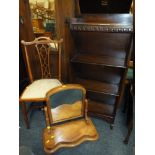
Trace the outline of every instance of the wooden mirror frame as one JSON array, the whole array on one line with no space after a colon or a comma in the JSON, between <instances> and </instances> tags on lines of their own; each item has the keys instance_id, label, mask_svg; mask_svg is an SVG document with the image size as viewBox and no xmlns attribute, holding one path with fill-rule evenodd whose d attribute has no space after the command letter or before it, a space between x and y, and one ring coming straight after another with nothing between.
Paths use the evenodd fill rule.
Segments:
<instances>
[{"instance_id":1,"label":"wooden mirror frame","mask_svg":"<svg viewBox=\"0 0 155 155\"><path fill-rule=\"evenodd\" d=\"M47 93L46 95L47 113L49 120L49 124L51 125L52 124L61 122L74 119L82 117L85 117L86 121L87 119L87 100L85 99L86 95L86 91L85 88L78 84L67 84L65 85L59 86L53 89L48 92ZM81 90L83 94L82 99L81 106L83 106L79 109L81 109L81 115L77 115L69 116L68 113L66 113L65 118L60 118L62 117L58 115L54 117L57 119L55 120L53 120L53 118L51 110L52 108L50 104L50 96L55 94L56 93L66 90L73 90L71 89ZM58 113L60 113L62 107L65 107L63 106L67 104L63 104L53 109L57 109L55 110L60 112ZM65 109L68 110L68 108ZM77 114L76 111L75 113ZM46 107L45 108L46 110ZM63 110L64 112L64 109Z\"/></svg>"}]
</instances>

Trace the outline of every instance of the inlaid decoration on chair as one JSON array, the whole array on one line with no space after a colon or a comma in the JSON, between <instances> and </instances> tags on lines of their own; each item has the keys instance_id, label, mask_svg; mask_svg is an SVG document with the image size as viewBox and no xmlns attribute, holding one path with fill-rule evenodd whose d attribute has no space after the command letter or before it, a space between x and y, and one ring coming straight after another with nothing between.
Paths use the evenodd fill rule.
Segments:
<instances>
[{"instance_id":1,"label":"inlaid decoration on chair","mask_svg":"<svg viewBox=\"0 0 155 155\"><path fill-rule=\"evenodd\" d=\"M36 38L34 41L28 42L26 42L22 40L21 42L24 46L25 52L26 63L29 76L29 77L31 84L27 86L20 97L20 103L21 101L24 117L25 123L26 121L27 128L29 128L29 125L27 113L26 102L43 102L45 101L46 93L53 88L62 85L61 80L61 46L63 41L62 39L58 40L51 40L50 38L46 37L38 37L40 38ZM37 63L37 67L36 69L40 68L41 77L39 79L35 80L34 79L30 61L28 52L35 52L35 54L34 54L38 59ZM53 68L52 67L53 64L51 60L52 57L52 53L56 53L56 54L58 57L58 76L53 75L52 72ZM52 59L54 62L55 60Z\"/></svg>"},{"instance_id":2,"label":"inlaid decoration on chair","mask_svg":"<svg viewBox=\"0 0 155 155\"><path fill-rule=\"evenodd\" d=\"M47 127L43 130L43 143L44 149L46 153L52 153L59 149L59 148L66 147L73 147L80 144L85 141L93 141L98 139L98 134L95 127L92 122L90 118L87 117L87 100L85 99L86 91L83 87L77 84L66 84L53 89L48 92L46 96L47 98L46 103L47 103L45 107L44 108L46 119L46 123Z\"/></svg>"}]
</instances>

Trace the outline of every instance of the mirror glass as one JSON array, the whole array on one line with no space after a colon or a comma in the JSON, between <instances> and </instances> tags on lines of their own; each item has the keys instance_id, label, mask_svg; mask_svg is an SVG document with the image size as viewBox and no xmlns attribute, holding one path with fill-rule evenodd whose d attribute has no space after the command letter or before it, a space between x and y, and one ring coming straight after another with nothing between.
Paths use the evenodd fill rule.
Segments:
<instances>
[{"instance_id":1,"label":"mirror glass","mask_svg":"<svg viewBox=\"0 0 155 155\"><path fill-rule=\"evenodd\" d=\"M33 29L35 36L35 37L46 36L52 38L50 39L54 39L56 36L56 27L55 10L55 1L53 0L29 0L30 7L31 11L31 16Z\"/></svg>"},{"instance_id":2,"label":"mirror glass","mask_svg":"<svg viewBox=\"0 0 155 155\"><path fill-rule=\"evenodd\" d=\"M50 97L49 98L49 103L51 108L52 118L53 122L55 123L60 122L77 118L81 117L85 114L83 112L84 107L83 103L84 95L82 91L83 90L77 89L73 87L73 88L65 90L63 89L56 92L57 93L51 93ZM54 90L52 91L54 92Z\"/></svg>"}]
</instances>

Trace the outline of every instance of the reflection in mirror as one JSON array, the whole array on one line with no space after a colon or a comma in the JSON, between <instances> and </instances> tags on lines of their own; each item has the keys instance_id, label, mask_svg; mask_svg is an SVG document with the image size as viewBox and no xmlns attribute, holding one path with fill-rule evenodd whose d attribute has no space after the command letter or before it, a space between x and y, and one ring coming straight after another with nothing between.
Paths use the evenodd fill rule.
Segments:
<instances>
[{"instance_id":1,"label":"reflection in mirror","mask_svg":"<svg viewBox=\"0 0 155 155\"><path fill-rule=\"evenodd\" d=\"M82 116L82 107L83 95L81 90L71 89L69 90L61 91L50 96L50 101L52 109L51 109L53 121L56 122L62 121L68 119L76 118Z\"/></svg>"},{"instance_id":2,"label":"reflection in mirror","mask_svg":"<svg viewBox=\"0 0 155 155\"><path fill-rule=\"evenodd\" d=\"M56 38L56 28L55 11L55 7L54 0L29 0L31 12L32 23L33 29L36 38L37 37L43 36L50 37L52 39Z\"/></svg>"}]
</instances>

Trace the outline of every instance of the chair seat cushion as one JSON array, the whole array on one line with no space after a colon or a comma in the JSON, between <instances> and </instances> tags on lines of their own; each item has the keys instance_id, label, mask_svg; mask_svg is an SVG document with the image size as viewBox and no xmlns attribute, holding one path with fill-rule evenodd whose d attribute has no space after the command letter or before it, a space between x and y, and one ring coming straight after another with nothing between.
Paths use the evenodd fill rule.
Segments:
<instances>
[{"instance_id":1,"label":"chair seat cushion","mask_svg":"<svg viewBox=\"0 0 155 155\"><path fill-rule=\"evenodd\" d=\"M46 97L46 93L50 90L61 85L62 85L60 81L56 79L39 79L41 80L37 80L35 81L31 84L27 86L20 98L20 99L24 100L25 98L25 100L32 99L37 99L44 98Z\"/></svg>"}]
</instances>

